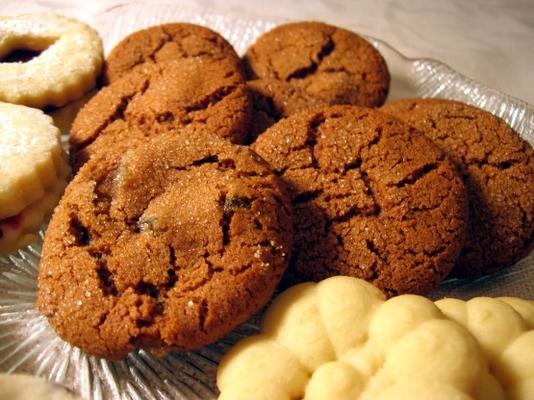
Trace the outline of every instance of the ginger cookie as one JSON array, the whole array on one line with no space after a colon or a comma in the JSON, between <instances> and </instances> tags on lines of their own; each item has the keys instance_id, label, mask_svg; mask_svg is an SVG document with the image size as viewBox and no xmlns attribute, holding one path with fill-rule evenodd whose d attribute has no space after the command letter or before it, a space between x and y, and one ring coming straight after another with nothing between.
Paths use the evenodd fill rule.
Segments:
<instances>
[{"instance_id":1,"label":"ginger cookie","mask_svg":"<svg viewBox=\"0 0 534 400\"><path fill-rule=\"evenodd\" d=\"M217 61L204 58L190 58L170 62L147 65L134 71L105 87L92 98L78 114L73 124L70 139L72 164L76 169L92 156L94 145L102 136L113 135L113 127L117 121L125 121L132 125L138 125L149 135L159 134L166 131L187 126L193 130L215 132L220 136L236 143L243 143L247 136L252 108L248 93L243 79L231 63L221 60Z\"/></svg>"},{"instance_id":2,"label":"ginger cookie","mask_svg":"<svg viewBox=\"0 0 534 400\"><path fill-rule=\"evenodd\" d=\"M114 47L107 59L104 74L105 80L109 83L114 81L123 76L132 69L148 64L158 63L188 58L196 58L200 57L217 61L222 60L232 63L237 70L241 71L239 58L232 46L220 35L209 28L194 24L186 23L169 23L152 27L135 32L125 38Z\"/></svg>"},{"instance_id":3,"label":"ginger cookie","mask_svg":"<svg viewBox=\"0 0 534 400\"><path fill-rule=\"evenodd\" d=\"M261 135L251 147L286 181L293 207L295 240L289 270L289 281L319 280L336 275L346 275L366 279L390 296L405 293L427 294L449 273L464 243L467 224L467 197L463 183L444 153L427 138L398 119L374 110L353 106L331 106L320 110L298 113L278 122Z\"/></svg>"},{"instance_id":4,"label":"ginger cookie","mask_svg":"<svg viewBox=\"0 0 534 400\"><path fill-rule=\"evenodd\" d=\"M100 156L101 162L114 162L116 158L120 158L126 152L150 140L152 136L150 130L136 124L132 124L122 120L118 120L113 122L105 129L105 133L99 136L86 147L76 152L75 148L71 148L70 157L71 164L74 171L78 171L88 160L105 153L107 156L104 161ZM194 130L187 127L180 129L188 132L192 135L197 134Z\"/></svg>"},{"instance_id":5,"label":"ginger cookie","mask_svg":"<svg viewBox=\"0 0 534 400\"><path fill-rule=\"evenodd\" d=\"M351 104L372 107L380 106L384 103L389 89L390 76L384 59L372 45L360 36L348 30L318 22L297 22L278 26L259 37L255 43L248 49L243 59L244 67L249 79L276 79L300 87L332 104Z\"/></svg>"},{"instance_id":6,"label":"ginger cookie","mask_svg":"<svg viewBox=\"0 0 534 400\"><path fill-rule=\"evenodd\" d=\"M275 79L255 79L247 82L247 86L252 98L253 110L252 125L249 137L249 142L253 142L257 136L275 123L281 119L298 112L329 105L329 102L308 92L301 88L286 82Z\"/></svg>"},{"instance_id":7,"label":"ginger cookie","mask_svg":"<svg viewBox=\"0 0 534 400\"><path fill-rule=\"evenodd\" d=\"M91 354L107 358L120 358L136 348L143 348L157 352L194 349L217 340L258 311L268 300L286 268L292 241L291 207L280 180L258 156L245 147L234 145L214 135L192 135L186 131L161 134L112 161L104 154L86 163L69 185L52 218L45 236L39 273L38 308L49 320L51 325L63 339Z\"/></svg>"},{"instance_id":8,"label":"ginger cookie","mask_svg":"<svg viewBox=\"0 0 534 400\"><path fill-rule=\"evenodd\" d=\"M441 99L409 99L385 105L382 110L400 118L423 133L444 151L455 165L464 180L469 195L469 228L467 241L456 264L454 275L466 277L476 277L495 272L513 264L522 257L527 255L534 245L534 152L530 144L519 137L517 133L502 120L483 110L459 102Z\"/></svg>"}]
</instances>

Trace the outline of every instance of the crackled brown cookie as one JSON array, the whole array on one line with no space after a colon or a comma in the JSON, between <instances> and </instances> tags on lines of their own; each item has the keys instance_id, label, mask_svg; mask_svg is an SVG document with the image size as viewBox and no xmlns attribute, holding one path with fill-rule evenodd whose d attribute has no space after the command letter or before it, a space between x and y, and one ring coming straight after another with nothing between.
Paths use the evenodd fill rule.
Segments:
<instances>
[{"instance_id":1,"label":"crackled brown cookie","mask_svg":"<svg viewBox=\"0 0 534 400\"><path fill-rule=\"evenodd\" d=\"M454 269L454 273L460 276L475 277L494 272L511 265L530 251L534 245L534 151L530 145L502 120L483 110L458 102L440 99L408 99L385 105L382 110L400 118L422 132L443 150L453 162L462 176L468 191L470 208L468 238Z\"/></svg>"},{"instance_id":2,"label":"crackled brown cookie","mask_svg":"<svg viewBox=\"0 0 534 400\"><path fill-rule=\"evenodd\" d=\"M296 86L286 82L275 79L255 79L247 82L247 86L252 98L253 110L252 125L249 137L249 142L253 142L257 136L275 123L281 119L298 112L329 105L329 102L308 92L302 88Z\"/></svg>"},{"instance_id":3,"label":"crackled brown cookie","mask_svg":"<svg viewBox=\"0 0 534 400\"><path fill-rule=\"evenodd\" d=\"M251 148L270 163L272 167L288 184L293 207L295 240L290 267L289 280L320 280L333 275L346 275L361 278L371 282L391 296L402 293L427 293L445 277L453 266L465 239L467 220L466 192L460 178L444 154L423 135L399 120L374 110L352 106L332 106L323 109L295 114L279 122L258 137Z\"/></svg>"},{"instance_id":4,"label":"crackled brown cookie","mask_svg":"<svg viewBox=\"0 0 534 400\"><path fill-rule=\"evenodd\" d=\"M265 78L276 79L293 84L333 104L351 104L371 107L383 105L388 92L390 79L386 63L378 51L368 42L358 35L348 30L318 22L297 22L279 26L261 36L257 40L247 51L243 59L245 69L249 79Z\"/></svg>"},{"instance_id":5,"label":"crackled brown cookie","mask_svg":"<svg viewBox=\"0 0 534 400\"><path fill-rule=\"evenodd\" d=\"M95 143L103 136L114 135L114 124L118 121L124 121L140 127L149 135L159 134L166 131L187 126L194 131L204 131L215 132L220 136L236 143L244 143L248 132L252 107L244 81L232 64L221 60L216 61L203 58L196 58L149 65L131 72L122 78L105 87L92 98L77 115L72 127L70 139L72 164L76 169L94 154Z\"/></svg>"},{"instance_id":6,"label":"crackled brown cookie","mask_svg":"<svg viewBox=\"0 0 534 400\"><path fill-rule=\"evenodd\" d=\"M135 32L125 38L114 47L106 61L104 76L107 83L112 82L123 76L131 70L143 65L177 60L187 58L196 58L200 57L217 61L221 60L232 63L236 69L241 70L239 58L232 47L222 36L210 29L202 26L188 23L170 23L151 27Z\"/></svg>"},{"instance_id":7,"label":"crackled brown cookie","mask_svg":"<svg viewBox=\"0 0 534 400\"><path fill-rule=\"evenodd\" d=\"M245 147L234 145L214 135L192 135L186 130L159 135L119 158L96 157L83 166L68 187L48 226L39 271L38 308L62 338L89 353L108 358L119 358L139 347L159 352L174 349L183 350L194 349L215 341L254 314L268 300L286 267L292 240L291 209L280 180L258 156Z\"/></svg>"}]
</instances>

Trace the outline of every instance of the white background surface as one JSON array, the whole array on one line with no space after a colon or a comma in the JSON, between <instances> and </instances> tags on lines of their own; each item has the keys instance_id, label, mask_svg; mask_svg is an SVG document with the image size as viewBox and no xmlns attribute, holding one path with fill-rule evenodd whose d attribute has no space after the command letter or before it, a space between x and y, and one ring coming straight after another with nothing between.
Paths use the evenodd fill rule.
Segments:
<instances>
[{"instance_id":1,"label":"white background surface","mask_svg":"<svg viewBox=\"0 0 534 400\"><path fill-rule=\"evenodd\" d=\"M534 0L343 0L176 0L171 2L189 8L197 7L244 17L257 17L265 19L307 19L320 20L345 27L384 40L409 57L426 57L440 60L458 71L491 87L534 104ZM93 12L104 10L125 1L84 0L28 1L0 0L0 14L9 14L38 10L44 5L59 10L77 8ZM168 3L172 1L159 0Z\"/></svg>"}]
</instances>

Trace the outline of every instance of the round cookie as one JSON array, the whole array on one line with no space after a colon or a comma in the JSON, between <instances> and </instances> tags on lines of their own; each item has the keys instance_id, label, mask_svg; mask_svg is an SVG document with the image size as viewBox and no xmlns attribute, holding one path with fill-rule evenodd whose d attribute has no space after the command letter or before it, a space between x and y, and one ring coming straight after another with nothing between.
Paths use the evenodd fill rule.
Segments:
<instances>
[{"instance_id":1,"label":"round cookie","mask_svg":"<svg viewBox=\"0 0 534 400\"><path fill-rule=\"evenodd\" d=\"M15 50L30 50L41 53L34 58L25 62L0 62L0 74L2 81L0 88L0 101L21 104L38 108L48 105L61 106L72 100L80 97L88 90L94 87L102 66L103 54L102 42L96 30L76 19L50 13L38 13L15 16L0 16L0 60Z\"/></svg>"},{"instance_id":2,"label":"round cookie","mask_svg":"<svg viewBox=\"0 0 534 400\"><path fill-rule=\"evenodd\" d=\"M61 179L65 178L67 166L60 140L60 132L54 125L52 119L40 110L24 106L0 102L0 219L11 217L22 211L25 207L38 200Z\"/></svg>"},{"instance_id":3,"label":"round cookie","mask_svg":"<svg viewBox=\"0 0 534 400\"><path fill-rule=\"evenodd\" d=\"M423 133L444 151L453 162L462 176L468 191L470 208L469 213L469 228L467 241L456 264L454 272L458 276L475 277L494 272L511 265L523 256L527 255L534 245L534 152L529 143L522 139L504 121L483 110L458 102L441 99L408 99L385 105L381 110L400 118Z\"/></svg>"},{"instance_id":4,"label":"round cookie","mask_svg":"<svg viewBox=\"0 0 534 400\"><path fill-rule=\"evenodd\" d=\"M52 119L40 110L20 105L0 102L0 255L4 255L23 247L36 239L39 229L46 217L50 214L57 203L65 186L70 171L60 141L60 131L52 124Z\"/></svg>"},{"instance_id":5,"label":"round cookie","mask_svg":"<svg viewBox=\"0 0 534 400\"><path fill-rule=\"evenodd\" d=\"M232 46L219 34L206 27L188 23L170 23L151 27L135 32L125 38L114 47L106 61L104 75L106 82L112 82L123 76L131 70L147 64L164 62L187 58L194 58L201 57L210 59L215 61L224 60L232 63L237 70L241 71L240 60Z\"/></svg>"},{"instance_id":6,"label":"round cookie","mask_svg":"<svg viewBox=\"0 0 534 400\"><path fill-rule=\"evenodd\" d=\"M243 79L231 63L224 60L212 60L205 58L190 58L163 63L147 65L132 72L102 89L79 112L73 124L70 139L72 164L77 168L93 155L93 145L101 136L112 135L114 124L118 121L126 121L131 124L139 125L149 135L157 134L177 128L188 126L193 130L215 132L220 136L236 143L243 143L247 136L252 108L248 93Z\"/></svg>"},{"instance_id":7,"label":"round cookie","mask_svg":"<svg viewBox=\"0 0 534 400\"><path fill-rule=\"evenodd\" d=\"M186 130L157 135L144 145L128 151L120 158L96 157L83 166L68 187L50 222L45 236L40 266L37 306L62 338L89 353L108 358L119 358L138 347L160 352L173 349L184 350L194 349L217 340L258 311L268 300L285 270L292 241L292 223L290 206L279 178L271 172L266 163L247 148L234 145L214 135L193 135Z\"/></svg>"},{"instance_id":8,"label":"round cookie","mask_svg":"<svg viewBox=\"0 0 534 400\"><path fill-rule=\"evenodd\" d=\"M257 136L281 119L298 112L329 105L329 102L310 93L301 88L286 82L275 79L255 79L247 82L247 86L252 98L253 110L252 125L249 137L249 142L253 142Z\"/></svg>"},{"instance_id":9,"label":"round cookie","mask_svg":"<svg viewBox=\"0 0 534 400\"><path fill-rule=\"evenodd\" d=\"M248 49L243 59L244 66L249 79L265 78L276 79L293 84L333 104L351 104L372 107L383 105L388 93L390 78L386 63L378 51L368 42L358 35L348 30L318 22L297 22L279 26L264 34Z\"/></svg>"},{"instance_id":10,"label":"round cookie","mask_svg":"<svg viewBox=\"0 0 534 400\"><path fill-rule=\"evenodd\" d=\"M6 255L19 249L24 247L37 240L39 231L44 221L51 215L53 210L59 201L67 184L67 180L68 176L58 176L56 184L51 188L38 200L22 209L19 213L11 217L4 219L0 219L0 255ZM63 174L68 174L68 167Z\"/></svg>"},{"instance_id":11,"label":"round cookie","mask_svg":"<svg viewBox=\"0 0 534 400\"><path fill-rule=\"evenodd\" d=\"M453 167L442 152L425 137L399 120L374 110L352 106L333 106L322 109L295 114L279 122L261 135L251 147L288 183L293 208L295 240L290 265L289 281L319 280L336 275L346 275L361 278L371 282L390 296L405 293L427 293L447 275L464 243L467 221L467 204L465 188Z\"/></svg>"}]
</instances>

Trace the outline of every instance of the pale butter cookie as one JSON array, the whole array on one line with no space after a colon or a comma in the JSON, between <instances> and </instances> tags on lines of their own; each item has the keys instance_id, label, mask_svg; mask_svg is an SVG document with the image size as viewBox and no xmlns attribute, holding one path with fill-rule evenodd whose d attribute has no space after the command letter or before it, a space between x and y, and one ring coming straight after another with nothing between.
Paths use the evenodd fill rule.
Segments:
<instances>
[{"instance_id":1,"label":"pale butter cookie","mask_svg":"<svg viewBox=\"0 0 534 400\"><path fill-rule=\"evenodd\" d=\"M221 392L219 400L282 400L295 399L318 400L404 400L450 400L515 399L528 400L534 398L532 349L534 345L534 302L515 298L496 298L480 297L469 300L447 299L433 302L421 296L403 295L386 301L379 291L364 281L347 277L334 277L315 284L309 283L294 286L280 295L265 314L260 334L243 339L222 358L217 373L217 384Z\"/></svg>"},{"instance_id":2,"label":"pale butter cookie","mask_svg":"<svg viewBox=\"0 0 534 400\"><path fill-rule=\"evenodd\" d=\"M41 52L37 57L25 62L0 62L0 74L2 81L0 88L0 100L40 108L47 105L60 106L71 100L78 98L95 85L95 81L101 69L103 56L102 42L97 32L87 25L75 19L54 14L29 14L12 17L0 17L0 61L15 50L29 50Z\"/></svg>"},{"instance_id":3,"label":"pale butter cookie","mask_svg":"<svg viewBox=\"0 0 534 400\"><path fill-rule=\"evenodd\" d=\"M67 177L61 177L54 186L45 193L40 199L26 207L19 213L12 217L0 220L0 254L7 254L31 243L36 240L39 229L45 218L49 216L54 208L57 204L67 184Z\"/></svg>"},{"instance_id":4,"label":"pale butter cookie","mask_svg":"<svg viewBox=\"0 0 534 400\"><path fill-rule=\"evenodd\" d=\"M5 103L0 103L0 174L1 178L0 183L0 252L4 253L28 242L28 235L32 231L36 232L45 215L53 209L64 187L69 170L59 139L59 131L52 123L52 119L39 110L23 106Z\"/></svg>"}]
</instances>

